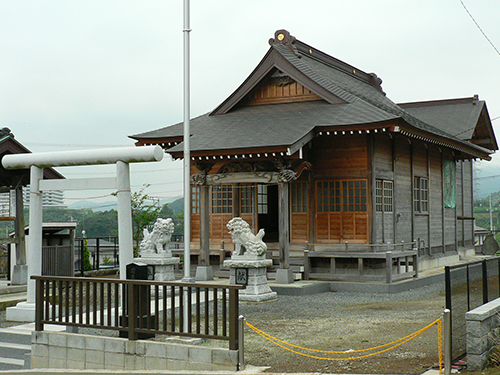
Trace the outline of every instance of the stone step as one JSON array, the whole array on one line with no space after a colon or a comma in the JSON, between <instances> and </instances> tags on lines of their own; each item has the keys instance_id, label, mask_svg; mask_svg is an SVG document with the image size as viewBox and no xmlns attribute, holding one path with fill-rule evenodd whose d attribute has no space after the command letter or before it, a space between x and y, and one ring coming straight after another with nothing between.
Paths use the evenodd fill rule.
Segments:
<instances>
[{"instance_id":1,"label":"stone step","mask_svg":"<svg viewBox=\"0 0 500 375\"><path fill-rule=\"evenodd\" d=\"M25 364L24 360L9 358L4 358L0 357L0 371L11 370L20 370L24 368L24 364Z\"/></svg>"},{"instance_id":2,"label":"stone step","mask_svg":"<svg viewBox=\"0 0 500 375\"><path fill-rule=\"evenodd\" d=\"M31 352L31 345L18 344L10 343L6 343L0 342L0 352L1 358L5 359L8 358L21 360L24 363L25 354Z\"/></svg>"},{"instance_id":3,"label":"stone step","mask_svg":"<svg viewBox=\"0 0 500 375\"><path fill-rule=\"evenodd\" d=\"M25 345L31 345L31 331L25 330L20 330L14 327L10 328L4 328L0 329L0 343L9 343Z\"/></svg>"}]
</instances>

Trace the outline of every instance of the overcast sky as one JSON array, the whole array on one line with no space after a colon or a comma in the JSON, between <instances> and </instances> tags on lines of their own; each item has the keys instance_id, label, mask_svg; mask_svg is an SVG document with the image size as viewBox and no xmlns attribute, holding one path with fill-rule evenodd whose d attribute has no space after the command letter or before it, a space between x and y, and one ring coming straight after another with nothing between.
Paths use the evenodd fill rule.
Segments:
<instances>
[{"instance_id":1,"label":"overcast sky","mask_svg":"<svg viewBox=\"0 0 500 375\"><path fill-rule=\"evenodd\" d=\"M130 135L159 128L182 121L182 16L182 0L81 0L0 0L0 127L9 127L17 140L34 152L77 150L133 145ZM308 0L273 1L269 0L191 0L191 7L191 116L195 117L213 109L237 88L254 68L269 48L268 41L277 29L285 28L296 38L368 73L375 72L383 81L382 88L395 103L478 96L486 101L491 119L500 117L500 56L473 22L459 0ZM173 162L167 155L162 163L131 166L133 190L138 190L143 183L153 184L147 191L153 196L170 197L182 194L182 162ZM489 0L462 0L491 42L500 49L500 2ZM114 167L85 168L58 168L68 178L83 178L92 175L104 176L113 173ZM68 204L81 197L98 196L107 192L67 192ZM500 119L492 122L500 136ZM500 166L500 156L495 156L492 165Z\"/></svg>"}]
</instances>

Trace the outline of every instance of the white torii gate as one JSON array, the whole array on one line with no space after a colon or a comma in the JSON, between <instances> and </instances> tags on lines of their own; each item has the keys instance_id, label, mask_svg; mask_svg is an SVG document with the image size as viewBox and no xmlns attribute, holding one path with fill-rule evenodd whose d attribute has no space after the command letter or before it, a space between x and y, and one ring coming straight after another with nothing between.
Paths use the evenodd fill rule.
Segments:
<instances>
[{"instance_id":1,"label":"white torii gate","mask_svg":"<svg viewBox=\"0 0 500 375\"><path fill-rule=\"evenodd\" d=\"M42 265L42 215L43 211L42 200L43 191L54 190L76 190L117 189L118 213L120 279L126 279L126 264L133 262L133 246L129 163L161 161L164 154L162 148L158 146L132 147L106 149L5 155L2 160L2 165L7 169L25 169L30 168L30 197L29 236L27 250L28 281L27 286L27 301L7 309L7 319L17 321L35 321L35 281L30 278L34 275L41 275ZM102 178L43 180L43 168L67 166L100 165L98 164L116 164L116 177Z\"/></svg>"}]
</instances>

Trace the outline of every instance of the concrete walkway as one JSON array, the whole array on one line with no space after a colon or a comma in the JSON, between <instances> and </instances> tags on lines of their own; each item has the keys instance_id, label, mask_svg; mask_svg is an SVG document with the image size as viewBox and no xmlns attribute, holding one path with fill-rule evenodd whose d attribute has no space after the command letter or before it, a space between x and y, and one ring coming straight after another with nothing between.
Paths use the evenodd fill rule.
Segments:
<instances>
[{"instance_id":1,"label":"concrete walkway","mask_svg":"<svg viewBox=\"0 0 500 375\"><path fill-rule=\"evenodd\" d=\"M148 371L118 371L96 370L56 370L52 369L40 370L27 370L5 371L0 371L0 374L5 375L10 375L31 374L35 375L58 374L73 375L90 374L134 375L151 375L155 374L162 375L193 375L197 374L202 375L262 375L266 369L265 367L249 367L244 370L231 372L232 371L160 371L156 370ZM333 374L326 374L314 372L309 373L287 373L286 375L335 375ZM428 370L422 374L425 375L439 375L439 370ZM266 375L284 375L283 374L266 373ZM356 375L354 374L336 374L339 375ZM370 374L362 374L366 375Z\"/></svg>"}]
</instances>

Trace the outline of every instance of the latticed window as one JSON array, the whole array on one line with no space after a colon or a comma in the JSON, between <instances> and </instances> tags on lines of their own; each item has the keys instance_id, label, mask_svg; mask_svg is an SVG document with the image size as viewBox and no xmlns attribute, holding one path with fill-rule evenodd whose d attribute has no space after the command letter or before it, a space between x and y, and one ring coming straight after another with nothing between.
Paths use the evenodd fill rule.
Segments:
<instances>
[{"instance_id":1,"label":"latticed window","mask_svg":"<svg viewBox=\"0 0 500 375\"><path fill-rule=\"evenodd\" d=\"M251 185L244 185L240 186L240 209L241 213L252 213L253 211L253 186Z\"/></svg>"},{"instance_id":2,"label":"latticed window","mask_svg":"<svg viewBox=\"0 0 500 375\"><path fill-rule=\"evenodd\" d=\"M341 181L322 181L317 183L317 212L340 212L341 208Z\"/></svg>"},{"instance_id":3,"label":"latticed window","mask_svg":"<svg viewBox=\"0 0 500 375\"><path fill-rule=\"evenodd\" d=\"M194 214L199 214L200 210L200 187L198 186L191 186L191 213Z\"/></svg>"},{"instance_id":4,"label":"latticed window","mask_svg":"<svg viewBox=\"0 0 500 375\"><path fill-rule=\"evenodd\" d=\"M387 181L383 181L383 198L384 212L393 212L394 193L393 192L394 190L393 185L393 181L389 181L385 180Z\"/></svg>"},{"instance_id":5,"label":"latticed window","mask_svg":"<svg viewBox=\"0 0 500 375\"><path fill-rule=\"evenodd\" d=\"M307 212L307 182L295 182L291 184L291 209L293 213L302 213Z\"/></svg>"},{"instance_id":6,"label":"latticed window","mask_svg":"<svg viewBox=\"0 0 500 375\"><path fill-rule=\"evenodd\" d=\"M212 213L233 213L233 194L232 185L217 185L212 187Z\"/></svg>"},{"instance_id":7,"label":"latticed window","mask_svg":"<svg viewBox=\"0 0 500 375\"><path fill-rule=\"evenodd\" d=\"M366 180L353 180L349 181L342 181L343 208L343 212L362 212L367 210L367 185Z\"/></svg>"},{"instance_id":8,"label":"latticed window","mask_svg":"<svg viewBox=\"0 0 500 375\"><path fill-rule=\"evenodd\" d=\"M258 214L267 214L268 212L268 192L267 185L258 185L257 195L258 199Z\"/></svg>"},{"instance_id":9,"label":"latticed window","mask_svg":"<svg viewBox=\"0 0 500 375\"><path fill-rule=\"evenodd\" d=\"M383 184L383 180L376 180L375 185L375 208L376 212L383 212L383 208L384 198L383 194L384 194Z\"/></svg>"},{"instance_id":10,"label":"latticed window","mask_svg":"<svg viewBox=\"0 0 500 375\"><path fill-rule=\"evenodd\" d=\"M367 180L348 180L346 181L322 181L317 183L317 212L367 212Z\"/></svg>"},{"instance_id":11,"label":"latticed window","mask_svg":"<svg viewBox=\"0 0 500 375\"><path fill-rule=\"evenodd\" d=\"M428 188L428 178L420 177L415 177L414 180L413 192L414 212L428 212L429 193Z\"/></svg>"}]
</instances>

